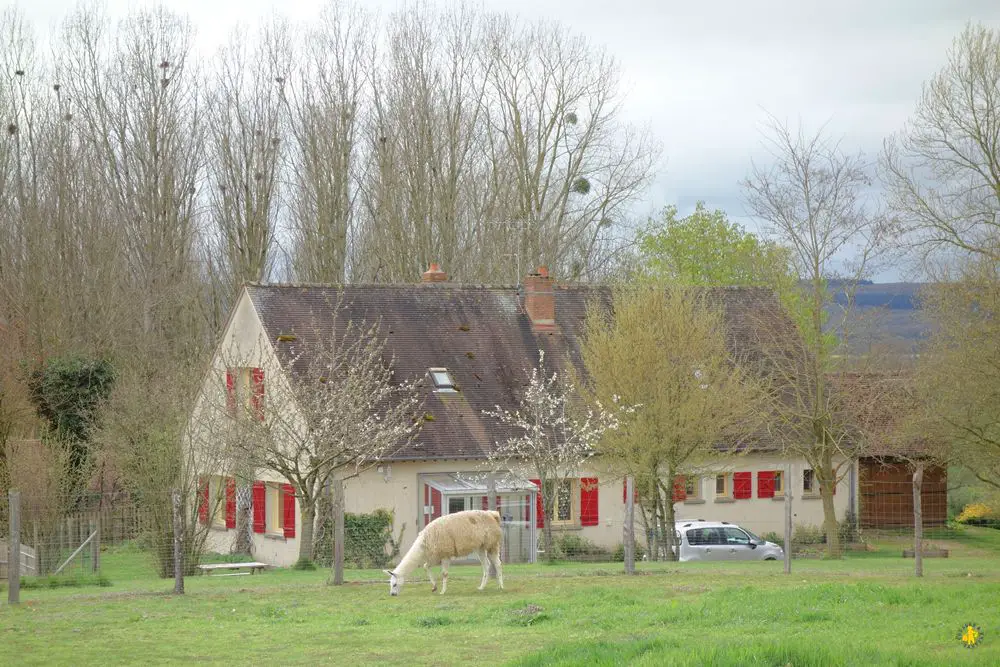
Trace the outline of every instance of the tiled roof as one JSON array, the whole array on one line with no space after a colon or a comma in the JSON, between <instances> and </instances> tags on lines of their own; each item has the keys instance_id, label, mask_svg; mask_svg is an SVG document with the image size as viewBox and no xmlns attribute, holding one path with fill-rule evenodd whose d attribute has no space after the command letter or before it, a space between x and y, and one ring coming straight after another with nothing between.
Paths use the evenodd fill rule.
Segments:
<instances>
[{"instance_id":1,"label":"tiled roof","mask_svg":"<svg viewBox=\"0 0 1000 667\"><path fill-rule=\"evenodd\" d=\"M535 333L524 309L524 299L516 287L485 287L444 282L432 284L323 286L249 284L246 289L271 341L277 341L278 334L296 334L296 342L275 342L279 350L293 353L299 344L307 351L310 338L328 333L334 325L333 313L339 307L338 328L349 322L372 324L380 319L387 352L394 355L396 377L423 376L430 367L446 367L461 391L452 394L434 393L428 388L423 410L430 416L413 445L398 453L395 460L424 459L485 458L494 442L507 438L494 419L481 414L495 406L513 410L542 348L546 353L546 364L552 366L568 357L580 365L579 341L589 300L597 298L610 303L610 289L585 286L555 286L556 332ZM759 323L768 319L771 327L784 317L772 292L757 288L711 288L708 299L723 304L729 344L735 350L753 354L754 340L759 340Z\"/></svg>"},{"instance_id":2,"label":"tiled roof","mask_svg":"<svg viewBox=\"0 0 1000 667\"><path fill-rule=\"evenodd\" d=\"M934 457L936 444L915 431L912 423L916 402L911 390L912 377L904 373L894 372L845 372L830 375L831 386L837 391L838 405L844 412L844 417L858 430L855 436L860 444L860 453L864 456L887 459L902 458L921 458Z\"/></svg>"}]
</instances>

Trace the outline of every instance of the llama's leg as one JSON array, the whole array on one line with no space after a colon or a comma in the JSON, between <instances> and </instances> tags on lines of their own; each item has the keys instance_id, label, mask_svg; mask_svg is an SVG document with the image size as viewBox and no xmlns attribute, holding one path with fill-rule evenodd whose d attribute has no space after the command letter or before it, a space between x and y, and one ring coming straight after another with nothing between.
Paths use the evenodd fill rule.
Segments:
<instances>
[{"instance_id":1,"label":"llama's leg","mask_svg":"<svg viewBox=\"0 0 1000 667\"><path fill-rule=\"evenodd\" d=\"M427 575L432 586L432 593L437 590L437 586L435 581L433 575L432 569L429 563L424 563L424 567L426 571Z\"/></svg>"},{"instance_id":2,"label":"llama's leg","mask_svg":"<svg viewBox=\"0 0 1000 667\"><path fill-rule=\"evenodd\" d=\"M478 589L480 591L484 590L488 582L490 567L490 560L486 551L482 550L475 552L480 561L483 571L481 583Z\"/></svg>"},{"instance_id":3,"label":"llama's leg","mask_svg":"<svg viewBox=\"0 0 1000 667\"><path fill-rule=\"evenodd\" d=\"M444 558L441 562L441 566L442 572L441 576L442 584L441 591L441 595L445 594L447 585L448 577L448 572L449 560Z\"/></svg>"},{"instance_id":4,"label":"llama's leg","mask_svg":"<svg viewBox=\"0 0 1000 667\"><path fill-rule=\"evenodd\" d=\"M496 571L496 576L498 581L499 589L503 590L503 581L502 566L500 558L499 549L496 552L488 553L488 558L492 563Z\"/></svg>"}]
</instances>

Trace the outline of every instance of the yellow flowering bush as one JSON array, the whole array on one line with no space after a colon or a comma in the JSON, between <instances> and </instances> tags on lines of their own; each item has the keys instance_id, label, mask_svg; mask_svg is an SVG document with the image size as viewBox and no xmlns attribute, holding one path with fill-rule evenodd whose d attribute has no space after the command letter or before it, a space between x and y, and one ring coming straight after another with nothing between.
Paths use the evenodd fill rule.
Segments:
<instances>
[{"instance_id":1,"label":"yellow flowering bush","mask_svg":"<svg viewBox=\"0 0 1000 667\"><path fill-rule=\"evenodd\" d=\"M970 503L964 507L961 513L955 518L958 523L977 525L1000 523L1000 515L985 503Z\"/></svg>"}]
</instances>

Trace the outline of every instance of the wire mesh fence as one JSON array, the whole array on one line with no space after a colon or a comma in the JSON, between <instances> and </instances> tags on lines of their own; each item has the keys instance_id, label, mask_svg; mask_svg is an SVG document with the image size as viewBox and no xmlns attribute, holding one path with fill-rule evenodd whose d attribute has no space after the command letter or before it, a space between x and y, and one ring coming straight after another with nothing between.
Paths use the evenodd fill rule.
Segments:
<instances>
[{"instance_id":1,"label":"wire mesh fence","mask_svg":"<svg viewBox=\"0 0 1000 667\"><path fill-rule=\"evenodd\" d=\"M318 497L311 507L286 484L249 486L249 493L224 482L202 485L189 498L178 493L176 514L170 498L148 507L125 495L94 495L67 507L52 499L28 494L13 506L6 495L0 499L0 579L9 579L13 557L23 586L65 578L100 577L109 553L126 576L154 580L181 575L241 576L272 568L332 568L339 554L348 579L372 579L401 563L419 533L437 517L490 506L487 496L442 498L423 507L381 507L365 512L345 512L339 531L333 496ZM918 538L922 557L947 557L954 534L948 523L947 486L943 471L932 469L924 473L917 494L912 469L894 465L861 475L857 484L840 486L832 499L836 517L833 530L825 523L824 497L808 488L790 488L781 492L753 483L745 494L709 480L702 486L717 493L690 492L670 499L674 515L673 532L662 514L663 508L634 495L631 503L617 482L602 484L600 497L581 484L568 484L547 513L539 495L510 493L492 504L500 515L500 555L503 565L542 563L585 563L625 566L628 553L626 519L632 512L633 557L638 565L660 561L775 561L876 554L913 559ZM471 555L454 553L457 543L428 559L443 557L454 565L478 564L475 543L470 543ZM19 539L12 539L11 530L16 516ZM587 570L568 568L561 576Z\"/></svg>"}]
</instances>

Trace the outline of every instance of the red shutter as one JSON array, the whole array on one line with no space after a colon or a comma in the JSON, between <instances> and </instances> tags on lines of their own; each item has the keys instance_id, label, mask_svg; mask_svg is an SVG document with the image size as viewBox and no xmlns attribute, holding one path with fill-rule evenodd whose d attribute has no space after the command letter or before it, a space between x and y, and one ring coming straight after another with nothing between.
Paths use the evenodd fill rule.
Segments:
<instances>
[{"instance_id":1,"label":"red shutter","mask_svg":"<svg viewBox=\"0 0 1000 667\"><path fill-rule=\"evenodd\" d=\"M264 421L264 399L265 395L264 372L261 368L253 368L251 372L252 387L251 402L251 411L254 417L260 421Z\"/></svg>"},{"instance_id":2,"label":"red shutter","mask_svg":"<svg viewBox=\"0 0 1000 667\"><path fill-rule=\"evenodd\" d=\"M295 491L293 485L285 483L282 487L282 505L284 525L284 537L295 537L296 533L295 526Z\"/></svg>"},{"instance_id":3,"label":"red shutter","mask_svg":"<svg viewBox=\"0 0 1000 667\"><path fill-rule=\"evenodd\" d=\"M581 509L580 514L582 526L595 526L599 524L598 493L598 478L582 478L580 481L580 487L581 491L580 504Z\"/></svg>"},{"instance_id":4,"label":"red shutter","mask_svg":"<svg viewBox=\"0 0 1000 667\"><path fill-rule=\"evenodd\" d=\"M264 482L260 481L254 481L252 489L253 517L253 531L256 533L264 533L266 529L266 486Z\"/></svg>"},{"instance_id":5,"label":"red shutter","mask_svg":"<svg viewBox=\"0 0 1000 667\"><path fill-rule=\"evenodd\" d=\"M199 477L198 504L198 519L200 523L204 524L208 522L209 508L209 484L207 478L203 477Z\"/></svg>"},{"instance_id":6,"label":"red shutter","mask_svg":"<svg viewBox=\"0 0 1000 667\"><path fill-rule=\"evenodd\" d=\"M674 479L672 500L675 502L683 502L686 498L686 478L683 476L676 476Z\"/></svg>"},{"instance_id":7,"label":"red shutter","mask_svg":"<svg viewBox=\"0 0 1000 667\"><path fill-rule=\"evenodd\" d=\"M484 495L482 498L482 510L486 511L487 510L489 509L488 506L489 505L488 500L488 495Z\"/></svg>"},{"instance_id":8,"label":"red shutter","mask_svg":"<svg viewBox=\"0 0 1000 667\"><path fill-rule=\"evenodd\" d=\"M441 496L441 492L436 489L432 486L431 489L431 521L441 516L442 509Z\"/></svg>"},{"instance_id":9,"label":"red shutter","mask_svg":"<svg viewBox=\"0 0 1000 667\"><path fill-rule=\"evenodd\" d=\"M748 499L752 497L752 472L735 472L733 476L734 487L732 496L736 499Z\"/></svg>"},{"instance_id":10,"label":"red shutter","mask_svg":"<svg viewBox=\"0 0 1000 667\"><path fill-rule=\"evenodd\" d=\"M424 486L424 496L423 519L423 526L426 526L430 521L430 517L431 511L427 508L430 504L430 486L425 483Z\"/></svg>"},{"instance_id":11,"label":"red shutter","mask_svg":"<svg viewBox=\"0 0 1000 667\"><path fill-rule=\"evenodd\" d=\"M758 471L758 498L773 498L775 494L775 471Z\"/></svg>"},{"instance_id":12,"label":"red shutter","mask_svg":"<svg viewBox=\"0 0 1000 667\"><path fill-rule=\"evenodd\" d=\"M432 505L431 521L442 516L442 495L440 491L432 487L431 490L431 507Z\"/></svg>"},{"instance_id":13,"label":"red shutter","mask_svg":"<svg viewBox=\"0 0 1000 667\"><path fill-rule=\"evenodd\" d=\"M226 478L225 501L225 524L227 529L236 528L236 487L234 478Z\"/></svg>"},{"instance_id":14,"label":"red shutter","mask_svg":"<svg viewBox=\"0 0 1000 667\"><path fill-rule=\"evenodd\" d=\"M225 377L226 385L226 409L229 416L235 416L236 412L235 378L231 370L227 368Z\"/></svg>"},{"instance_id":15,"label":"red shutter","mask_svg":"<svg viewBox=\"0 0 1000 667\"><path fill-rule=\"evenodd\" d=\"M543 500L541 492L541 482L537 479L533 479L529 482L539 487L536 496L536 528L544 528L544 521Z\"/></svg>"}]
</instances>

